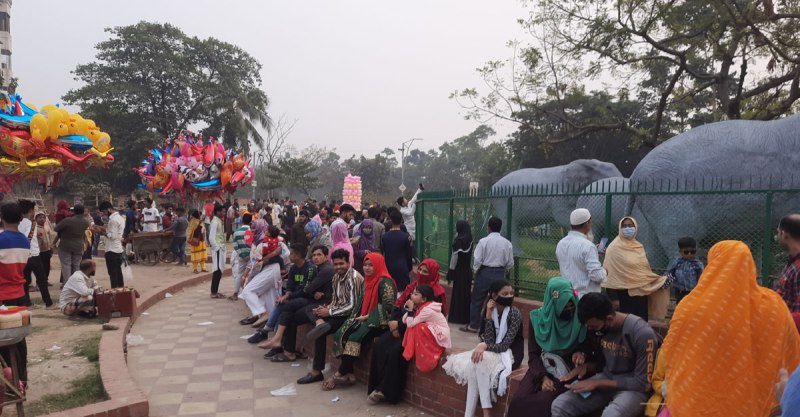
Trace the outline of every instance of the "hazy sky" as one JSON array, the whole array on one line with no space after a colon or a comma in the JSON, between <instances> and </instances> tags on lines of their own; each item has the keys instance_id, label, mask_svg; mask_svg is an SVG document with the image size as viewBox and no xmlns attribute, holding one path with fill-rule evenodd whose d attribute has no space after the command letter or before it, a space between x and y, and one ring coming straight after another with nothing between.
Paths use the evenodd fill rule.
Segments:
<instances>
[{"instance_id":1,"label":"hazy sky","mask_svg":"<svg viewBox=\"0 0 800 417\"><path fill-rule=\"evenodd\" d=\"M334 148L344 157L354 153L372 155L387 147L398 148L402 142L416 136L426 140L413 146L427 150L472 131L478 124L463 120L461 108L447 97L453 90L481 85L475 69L489 59L506 59L509 53L505 42L526 37L515 21L526 14L520 0L409 0L398 2L367 0L260 1L152 0L129 1L107 0L15 0L12 9L13 69L25 101L40 105L58 101L66 91L79 85L70 73L77 65L94 59L94 45L108 37L103 28L133 24L143 20L173 23L189 35L218 38L241 47L263 64L263 87L272 101L270 112L274 117L284 114L298 121L289 141L300 149L313 143ZM505 134L514 128L503 124L495 128Z\"/></svg>"}]
</instances>

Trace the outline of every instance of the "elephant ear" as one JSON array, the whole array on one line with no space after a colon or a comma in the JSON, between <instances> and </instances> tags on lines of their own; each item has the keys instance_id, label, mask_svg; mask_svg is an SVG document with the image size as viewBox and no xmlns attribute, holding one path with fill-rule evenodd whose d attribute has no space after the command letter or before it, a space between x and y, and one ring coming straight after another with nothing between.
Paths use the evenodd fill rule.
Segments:
<instances>
[{"instance_id":1,"label":"elephant ear","mask_svg":"<svg viewBox=\"0 0 800 417\"><path fill-rule=\"evenodd\" d=\"M613 164L593 159L579 159L572 162L565 166L565 179L569 184L579 186L581 189L598 180L613 177L621 177L622 175L618 169Z\"/></svg>"}]
</instances>

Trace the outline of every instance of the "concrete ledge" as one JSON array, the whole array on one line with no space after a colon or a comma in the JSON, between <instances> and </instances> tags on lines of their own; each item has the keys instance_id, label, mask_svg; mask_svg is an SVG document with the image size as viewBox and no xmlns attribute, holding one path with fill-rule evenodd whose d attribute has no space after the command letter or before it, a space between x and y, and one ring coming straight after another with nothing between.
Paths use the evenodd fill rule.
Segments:
<instances>
[{"instance_id":1,"label":"concrete ledge","mask_svg":"<svg viewBox=\"0 0 800 417\"><path fill-rule=\"evenodd\" d=\"M49 417L80 417L84 416L101 417L149 417L149 403L145 395L137 386L128 371L126 357L126 337L139 314L163 299L167 292L174 293L186 288L200 284L211 279L211 272L201 275L191 276L176 282L164 288L154 289L142 294L138 301L135 317L112 318L110 323L117 325L119 329L111 331L103 331L100 342L99 357L101 378L104 388L109 400L47 415ZM227 270L223 275L230 275L231 271Z\"/></svg>"}]
</instances>

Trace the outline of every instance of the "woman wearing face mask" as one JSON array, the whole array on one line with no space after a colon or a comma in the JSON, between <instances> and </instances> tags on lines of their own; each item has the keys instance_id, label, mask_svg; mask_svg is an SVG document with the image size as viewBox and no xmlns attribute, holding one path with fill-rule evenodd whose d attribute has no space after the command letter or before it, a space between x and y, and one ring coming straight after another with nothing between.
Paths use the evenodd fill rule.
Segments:
<instances>
[{"instance_id":1,"label":"woman wearing face mask","mask_svg":"<svg viewBox=\"0 0 800 417\"><path fill-rule=\"evenodd\" d=\"M566 391L565 382L587 377L586 364L594 356L591 350L591 345L586 338L586 327L579 322L577 311L578 297L570 282L562 277L554 277L548 282L544 295L544 302L541 308L531 311L530 329L528 347L528 369L509 405L507 417L551 417L551 403L555 398Z\"/></svg>"},{"instance_id":2,"label":"woman wearing face mask","mask_svg":"<svg viewBox=\"0 0 800 417\"><path fill-rule=\"evenodd\" d=\"M510 283L504 280L498 280L491 284L482 313L483 318L479 332L481 342L473 350L449 356L443 367L447 374L453 377L461 385L467 385L467 396L465 417L472 417L479 402L484 416L490 417L493 401L507 392L509 376L513 370L518 368L523 358L524 341L521 327L522 319L520 311L513 306L514 290Z\"/></svg>"},{"instance_id":3,"label":"woman wearing face mask","mask_svg":"<svg viewBox=\"0 0 800 417\"><path fill-rule=\"evenodd\" d=\"M669 300L669 290L664 288L667 277L655 274L650 267L644 247L636 238L638 231L637 221L631 217L624 217L619 223L619 235L607 248L603 266L608 274L607 281L603 284L620 312L636 315L646 321L650 319L658 321L664 321Z\"/></svg>"}]
</instances>

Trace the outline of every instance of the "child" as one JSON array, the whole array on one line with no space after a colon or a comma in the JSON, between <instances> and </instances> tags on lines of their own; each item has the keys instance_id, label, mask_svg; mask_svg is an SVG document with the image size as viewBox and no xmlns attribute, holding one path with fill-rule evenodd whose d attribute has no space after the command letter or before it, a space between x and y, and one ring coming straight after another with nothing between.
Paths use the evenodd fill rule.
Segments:
<instances>
[{"instance_id":1,"label":"child","mask_svg":"<svg viewBox=\"0 0 800 417\"><path fill-rule=\"evenodd\" d=\"M440 359L445 350L451 348L450 330L446 319L442 312L442 304L435 301L435 293L431 286L424 284L418 284L405 305L407 312L403 317L403 322L408 326L404 337L403 344L404 349L403 356L408 362L414 357L417 368L422 372L429 372L437 367Z\"/></svg>"},{"instance_id":2,"label":"child","mask_svg":"<svg viewBox=\"0 0 800 417\"><path fill-rule=\"evenodd\" d=\"M279 238L280 234L280 229L275 226L270 226L268 229L268 237L264 237L264 243L262 249L262 256L266 257L271 253L282 247L281 242ZM285 263L280 251L279 254L267 259L264 262L265 265L278 263L281 271L285 271Z\"/></svg>"},{"instance_id":3,"label":"child","mask_svg":"<svg viewBox=\"0 0 800 417\"><path fill-rule=\"evenodd\" d=\"M675 278L673 285L675 291L676 303L678 303L697 285L698 280L704 269L703 263L696 259L697 247L695 239L688 237L680 238L678 242L680 256L673 260L668 268L668 274Z\"/></svg>"}]
</instances>

